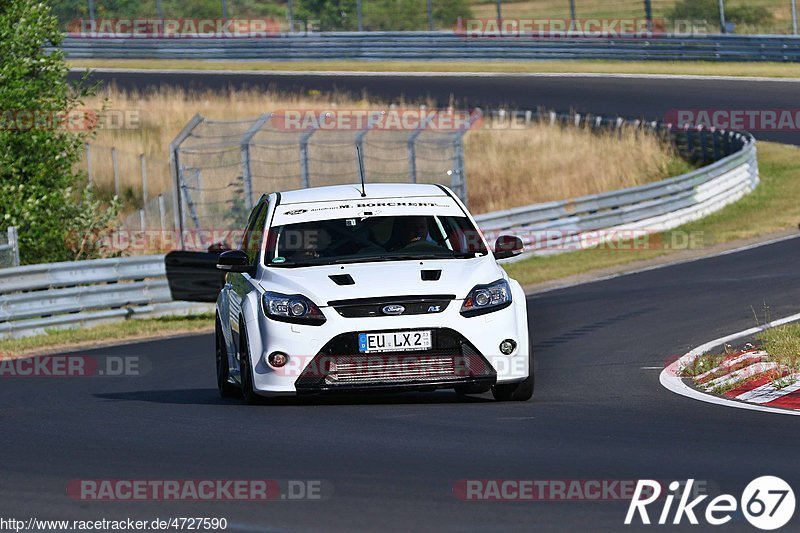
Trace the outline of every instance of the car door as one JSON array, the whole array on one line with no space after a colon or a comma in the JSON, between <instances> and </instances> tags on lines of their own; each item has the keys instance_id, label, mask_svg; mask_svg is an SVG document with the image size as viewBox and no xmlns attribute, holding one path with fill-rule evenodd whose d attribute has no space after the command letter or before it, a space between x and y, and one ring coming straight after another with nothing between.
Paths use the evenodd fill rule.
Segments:
<instances>
[{"instance_id":1,"label":"car door","mask_svg":"<svg viewBox=\"0 0 800 533\"><path fill-rule=\"evenodd\" d=\"M244 233L241 249L247 253L250 263L253 268L252 273L240 273L230 272L226 274L226 282L223 290L228 304L230 325L236 351L239 352L239 319L244 301L250 292L256 290L255 283L253 277L257 271L264 234L269 205L267 200L263 200L254 210Z\"/></svg>"}]
</instances>

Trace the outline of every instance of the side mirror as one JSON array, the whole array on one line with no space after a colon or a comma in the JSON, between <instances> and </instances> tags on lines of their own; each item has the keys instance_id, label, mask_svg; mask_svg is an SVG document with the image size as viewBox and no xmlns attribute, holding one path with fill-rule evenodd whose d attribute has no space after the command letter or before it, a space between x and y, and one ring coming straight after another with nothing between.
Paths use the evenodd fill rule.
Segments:
<instances>
[{"instance_id":1,"label":"side mirror","mask_svg":"<svg viewBox=\"0 0 800 533\"><path fill-rule=\"evenodd\" d=\"M495 249L494 254L496 259L505 259L516 256L522 253L524 249L523 241L519 237L504 235L497 238L495 245Z\"/></svg>"},{"instance_id":2,"label":"side mirror","mask_svg":"<svg viewBox=\"0 0 800 533\"><path fill-rule=\"evenodd\" d=\"M251 273L253 270L248 257L244 251L240 250L230 250L220 254L217 264L217 269L229 272L246 273Z\"/></svg>"}]
</instances>

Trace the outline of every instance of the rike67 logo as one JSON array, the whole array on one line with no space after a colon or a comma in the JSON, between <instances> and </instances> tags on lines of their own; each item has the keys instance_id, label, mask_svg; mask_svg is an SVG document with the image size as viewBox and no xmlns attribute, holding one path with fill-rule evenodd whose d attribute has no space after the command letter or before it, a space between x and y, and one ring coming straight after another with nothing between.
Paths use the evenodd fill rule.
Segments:
<instances>
[{"instance_id":1,"label":"rike67 logo","mask_svg":"<svg viewBox=\"0 0 800 533\"><path fill-rule=\"evenodd\" d=\"M663 496L661 484L654 480L639 480L629 507L624 524L629 525L637 522L637 515L642 524L649 525L653 519L660 525L668 524L679 525L684 519L693 525L699 524L698 515L711 525L722 525L730 522L739 509L751 525L762 530L775 530L787 524L795 514L795 495L790 485L780 478L772 476L764 476L751 481L744 490L739 501L731 494L721 494L706 502L708 495L698 495L691 499L693 492L694 479L690 479L684 484L675 481L669 484L667 493ZM658 511L662 499L664 505L652 520L648 511ZM702 504L705 504L705 510L701 514ZM678 502L673 511L673 503Z\"/></svg>"}]
</instances>

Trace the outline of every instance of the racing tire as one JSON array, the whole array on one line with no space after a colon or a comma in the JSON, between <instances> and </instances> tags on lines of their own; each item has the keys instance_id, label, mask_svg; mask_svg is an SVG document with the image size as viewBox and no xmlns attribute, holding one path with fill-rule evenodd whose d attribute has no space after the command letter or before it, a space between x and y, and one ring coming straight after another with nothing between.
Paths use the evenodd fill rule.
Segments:
<instances>
[{"instance_id":1,"label":"racing tire","mask_svg":"<svg viewBox=\"0 0 800 533\"><path fill-rule=\"evenodd\" d=\"M229 371L228 356L224 338L218 316L215 321L215 330L216 334L215 339L216 349L215 347L217 384L219 393L222 398L233 398L239 396L239 392L238 388L229 382Z\"/></svg>"},{"instance_id":2,"label":"racing tire","mask_svg":"<svg viewBox=\"0 0 800 533\"><path fill-rule=\"evenodd\" d=\"M501 384L492 386L492 394L496 401L527 401L531 399L533 395L535 382L534 364L533 357L529 355L529 375L524 381L507 384Z\"/></svg>"},{"instance_id":3,"label":"racing tire","mask_svg":"<svg viewBox=\"0 0 800 533\"><path fill-rule=\"evenodd\" d=\"M260 403L261 399L254 391L251 363L249 348L249 344L247 340L247 335L244 323L240 324L240 350L241 384L241 396L245 403L249 405L256 405Z\"/></svg>"}]
</instances>

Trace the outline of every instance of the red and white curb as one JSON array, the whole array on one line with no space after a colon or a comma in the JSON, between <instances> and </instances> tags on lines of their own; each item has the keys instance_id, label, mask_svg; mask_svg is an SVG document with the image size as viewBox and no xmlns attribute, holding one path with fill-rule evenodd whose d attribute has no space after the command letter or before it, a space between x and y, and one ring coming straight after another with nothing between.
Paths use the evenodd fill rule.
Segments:
<instances>
[{"instance_id":1,"label":"red and white curb","mask_svg":"<svg viewBox=\"0 0 800 533\"><path fill-rule=\"evenodd\" d=\"M788 415L800 415L800 374L791 374L773 363L762 361L767 352L756 350L750 350L733 355L725 359L719 366L695 378L706 391L701 391L689 385L679 375L680 369L693 363L697 358L716 346L741 338L753 335L767 329L800 320L800 313L764 325L735 333L706 343L693 349L664 369L660 375L660 383L670 391L692 399L729 407ZM707 392L722 386L734 384L745 379L748 380L740 386L731 389L720 396ZM787 386L779 388L775 387L774 382L779 372Z\"/></svg>"}]
</instances>

